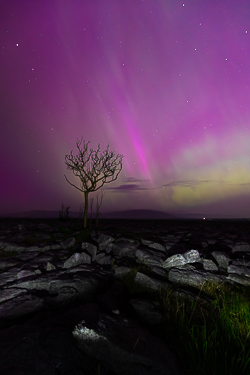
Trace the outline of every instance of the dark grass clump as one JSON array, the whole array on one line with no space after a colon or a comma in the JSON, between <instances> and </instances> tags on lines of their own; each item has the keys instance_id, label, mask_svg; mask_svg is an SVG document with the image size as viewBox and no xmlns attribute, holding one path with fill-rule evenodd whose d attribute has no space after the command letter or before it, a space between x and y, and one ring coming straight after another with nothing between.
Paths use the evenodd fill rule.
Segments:
<instances>
[{"instance_id":1,"label":"dark grass clump","mask_svg":"<svg viewBox=\"0 0 250 375\"><path fill-rule=\"evenodd\" d=\"M176 293L178 286L174 285L165 289L154 293L150 292L151 298L157 299L159 308L163 315L163 318L160 324L154 326L154 331L168 346L175 354L184 368L189 368L192 375L239 375L250 375L250 287L240 285L238 286L232 284L204 282L195 301L185 299ZM143 269L137 267L132 269L130 273L123 277L122 281L126 287L129 293L133 295L142 291L133 281L138 271ZM202 295L213 297L213 301L209 306L197 297Z\"/></svg>"}]
</instances>

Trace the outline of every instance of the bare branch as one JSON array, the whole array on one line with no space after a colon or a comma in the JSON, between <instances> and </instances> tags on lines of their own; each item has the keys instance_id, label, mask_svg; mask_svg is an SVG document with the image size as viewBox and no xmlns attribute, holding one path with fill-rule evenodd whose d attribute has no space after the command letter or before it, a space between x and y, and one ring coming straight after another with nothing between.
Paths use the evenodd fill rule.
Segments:
<instances>
[{"instance_id":1,"label":"bare branch","mask_svg":"<svg viewBox=\"0 0 250 375\"><path fill-rule=\"evenodd\" d=\"M67 177L64 175L68 183L73 186L77 189L81 191L82 191L82 190L75 186L75 185L68 181Z\"/></svg>"}]
</instances>

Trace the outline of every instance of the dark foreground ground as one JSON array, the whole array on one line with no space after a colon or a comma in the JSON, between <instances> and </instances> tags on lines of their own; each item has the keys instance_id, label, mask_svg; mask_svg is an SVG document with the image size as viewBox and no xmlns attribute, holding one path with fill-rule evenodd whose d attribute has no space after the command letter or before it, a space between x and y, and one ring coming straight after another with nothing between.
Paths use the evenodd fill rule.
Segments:
<instances>
[{"instance_id":1,"label":"dark foreground ground","mask_svg":"<svg viewBox=\"0 0 250 375\"><path fill-rule=\"evenodd\" d=\"M75 322L82 320L82 302L77 301L58 311L52 309L33 313L29 317L25 316L12 322L7 325L6 321L0 322L0 374L11 375L54 375L58 374L71 375L115 375L110 371L106 372L96 371L100 363L95 359L90 358L78 349L72 338L72 332ZM214 239L218 240L217 248L212 249L223 251L226 240L231 238L235 242L246 242L250 244L250 221L246 220L127 220L115 220L111 219L99 220L99 225L96 229L96 221L92 218L91 229L110 232L124 231L127 238L130 234L141 232L142 238L162 236L169 236L167 240L171 242L171 238L177 236L181 241L188 237L193 249L199 249L203 247L203 241ZM83 222L76 219L65 221L58 219L28 219L0 218L0 241L13 242L22 238L30 237L30 233L43 232L50 230L57 232L63 227L77 231L83 229ZM63 372L47 371L48 353L51 358L64 368ZM101 296L105 295L105 300L111 288L101 292ZM38 363L36 372L29 367L34 363ZM74 325L69 319L70 313L74 318ZM50 228L41 226L39 224L47 224ZM124 303L124 295L119 292L119 298L121 295ZM44 371L40 370L42 366L46 367ZM127 307L123 310L127 315ZM66 326L65 322L73 326ZM92 302L97 304L96 299ZM19 236L20 232L25 234ZM184 374L189 375L190 372Z\"/></svg>"}]
</instances>

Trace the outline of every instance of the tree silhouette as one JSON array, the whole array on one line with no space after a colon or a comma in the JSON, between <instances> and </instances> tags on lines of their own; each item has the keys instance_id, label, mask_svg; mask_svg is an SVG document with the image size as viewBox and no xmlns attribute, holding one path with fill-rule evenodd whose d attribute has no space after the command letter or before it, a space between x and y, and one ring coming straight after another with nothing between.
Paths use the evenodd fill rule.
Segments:
<instances>
[{"instance_id":1,"label":"tree silhouette","mask_svg":"<svg viewBox=\"0 0 250 375\"><path fill-rule=\"evenodd\" d=\"M69 181L65 175L64 175L68 183L73 186L80 191L84 193L85 197L84 220L84 229L87 225L88 199L88 194L101 188L105 183L109 183L117 179L117 177L120 172L122 168L122 159L123 155L118 155L113 161L112 159L114 156L114 152L108 152L109 145L108 143L107 149L104 154L99 157L97 155L100 149L100 144L98 144L97 152L90 148L90 153L85 161L86 154L88 150L88 144L90 141L85 145L85 140L84 143L83 149L79 148L82 142L82 139L76 143L79 153L77 156L72 156L72 150L70 155L65 155L65 163L68 169L72 170L74 175L80 178L81 182L81 189L76 186ZM90 156L92 160L92 167L90 170L90 166L85 166L90 160ZM101 185L97 189L97 182L102 181ZM106 181L107 178L112 176L112 180ZM115 178L113 177L117 169L118 172ZM117 161L117 157L121 157L119 163ZM103 175L102 177L98 178L102 173ZM92 157L92 153L95 154ZM120 168L117 166L120 164ZM87 184L90 183L90 186Z\"/></svg>"}]
</instances>

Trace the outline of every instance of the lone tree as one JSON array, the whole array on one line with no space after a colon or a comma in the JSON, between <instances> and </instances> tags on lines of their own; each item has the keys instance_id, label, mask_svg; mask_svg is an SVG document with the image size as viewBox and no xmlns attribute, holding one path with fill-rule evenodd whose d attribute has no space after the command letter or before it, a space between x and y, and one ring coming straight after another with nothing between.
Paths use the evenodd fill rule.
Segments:
<instances>
[{"instance_id":1,"label":"lone tree","mask_svg":"<svg viewBox=\"0 0 250 375\"><path fill-rule=\"evenodd\" d=\"M72 154L72 150L70 155L65 155L65 162L67 166L67 169L73 170L74 175L80 178L81 182L81 189L76 186L69 181L65 175L64 175L68 183L73 186L80 191L84 192L85 198L84 221L84 229L87 225L88 199L88 194L101 188L104 184L116 180L118 175L122 168L122 159L123 155L118 155L113 161L112 159L114 156L114 152L108 152L109 145L108 143L107 149L104 153L99 159L98 155L97 155L100 149L100 145L99 143L97 151L93 151L93 149L90 149L90 153L85 161L85 155L88 149L88 144L90 141L85 145L85 140L83 149L79 148L82 142L82 138L80 142L78 139L76 144L80 155L74 156ZM90 160L90 156L92 160L92 167L90 170L90 166L85 166ZM102 181L101 185L97 189L97 182ZM106 181L107 178L113 176L111 181ZM117 157L121 157L119 163L117 161ZM117 174L115 178L114 177L116 170L118 170ZM98 178L102 173L103 175L102 177ZM95 155L91 156L93 152ZM120 169L118 166L120 163ZM90 186L87 184L90 183Z\"/></svg>"}]
</instances>

